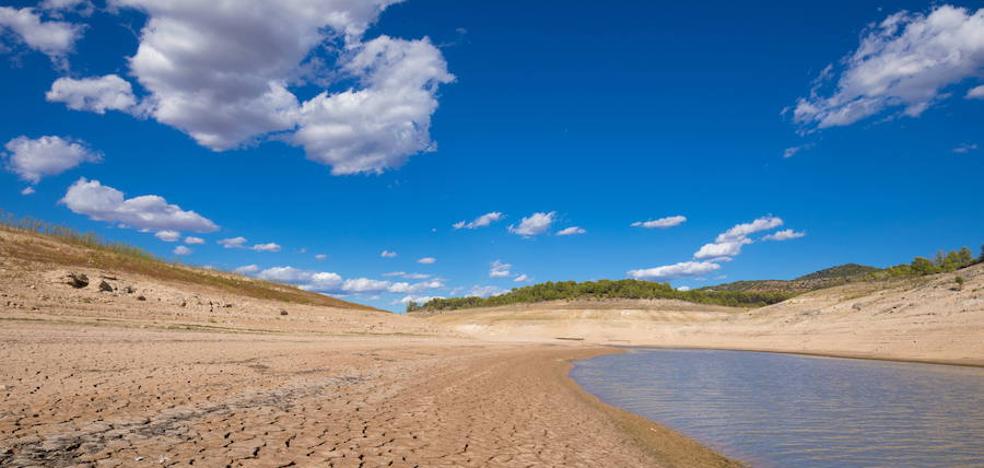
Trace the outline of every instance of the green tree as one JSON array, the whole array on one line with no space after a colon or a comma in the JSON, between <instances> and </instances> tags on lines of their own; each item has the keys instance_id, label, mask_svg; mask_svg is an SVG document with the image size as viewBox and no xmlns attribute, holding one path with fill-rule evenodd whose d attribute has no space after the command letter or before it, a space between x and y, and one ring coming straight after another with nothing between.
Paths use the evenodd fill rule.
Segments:
<instances>
[{"instance_id":1,"label":"green tree","mask_svg":"<svg viewBox=\"0 0 984 468\"><path fill-rule=\"evenodd\" d=\"M927 275L932 274L937 272L937 266L931 261L923 257L916 257L912 262L910 266L913 273L917 275Z\"/></svg>"}]
</instances>

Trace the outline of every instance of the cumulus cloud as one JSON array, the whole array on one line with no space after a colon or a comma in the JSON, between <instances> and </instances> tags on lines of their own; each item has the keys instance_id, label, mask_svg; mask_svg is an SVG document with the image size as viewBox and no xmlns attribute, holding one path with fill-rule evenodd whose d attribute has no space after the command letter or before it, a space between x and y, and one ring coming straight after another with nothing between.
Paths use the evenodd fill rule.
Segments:
<instances>
[{"instance_id":1,"label":"cumulus cloud","mask_svg":"<svg viewBox=\"0 0 984 468\"><path fill-rule=\"evenodd\" d=\"M278 244L273 242L267 243L258 243L251 246L248 245L248 239L239 235L238 237L229 238L218 240L217 243L227 249L247 249L259 252L279 252L283 248Z\"/></svg>"},{"instance_id":2,"label":"cumulus cloud","mask_svg":"<svg viewBox=\"0 0 984 468\"><path fill-rule=\"evenodd\" d=\"M238 236L240 237L229 238L218 240L217 243L227 249L234 248L244 248L247 241L245 237Z\"/></svg>"},{"instance_id":3,"label":"cumulus cloud","mask_svg":"<svg viewBox=\"0 0 984 468\"><path fill-rule=\"evenodd\" d=\"M462 295L466 297L484 297L482 298L504 294L509 291L494 285L475 285L469 288L459 288L452 291L452 295Z\"/></svg>"},{"instance_id":4,"label":"cumulus cloud","mask_svg":"<svg viewBox=\"0 0 984 468\"><path fill-rule=\"evenodd\" d=\"M65 57L72 52L75 43L82 35L83 27L68 22L54 21L44 21L41 16L35 9L28 7L18 9L10 7L2 6L0 10L0 32L8 31L28 48L39 51L47 55L52 61L61 66L65 66Z\"/></svg>"},{"instance_id":5,"label":"cumulus cloud","mask_svg":"<svg viewBox=\"0 0 984 468\"><path fill-rule=\"evenodd\" d=\"M452 225L454 229L458 230L463 229L467 229L471 230L489 226L493 223L503 219L504 215L500 212L490 212L480 216L469 222L464 221L460 221Z\"/></svg>"},{"instance_id":6,"label":"cumulus cloud","mask_svg":"<svg viewBox=\"0 0 984 468\"><path fill-rule=\"evenodd\" d=\"M553 211L549 212L537 212L527 217L522 218L521 222L516 226L510 225L507 231L525 237L531 237L542 234L548 231L555 219L556 212Z\"/></svg>"},{"instance_id":7,"label":"cumulus cloud","mask_svg":"<svg viewBox=\"0 0 984 468\"><path fill-rule=\"evenodd\" d=\"M713 272L720 268L719 264L712 262L698 262L688 261L665 266L643 269L629 270L628 275L637 279L648 279L663 280L684 277L698 276Z\"/></svg>"},{"instance_id":8,"label":"cumulus cloud","mask_svg":"<svg viewBox=\"0 0 984 468\"><path fill-rule=\"evenodd\" d=\"M433 264L437 262L437 259L433 257L424 257L417 260L417 263L422 264L428 265Z\"/></svg>"},{"instance_id":9,"label":"cumulus cloud","mask_svg":"<svg viewBox=\"0 0 984 468\"><path fill-rule=\"evenodd\" d=\"M720 259L734 257L741 253L742 246L753 243L750 239L744 238L711 243L705 244L694 254L694 258L699 259Z\"/></svg>"},{"instance_id":10,"label":"cumulus cloud","mask_svg":"<svg viewBox=\"0 0 984 468\"><path fill-rule=\"evenodd\" d=\"M25 136L21 136L11 140L5 145L7 162L6 168L17 175L23 180L36 185L43 177L59 174L86 162L97 162L101 161L101 155L91 149L83 142L76 140L63 138L56 136L43 136L37 139L31 139Z\"/></svg>"},{"instance_id":11,"label":"cumulus cloud","mask_svg":"<svg viewBox=\"0 0 984 468\"><path fill-rule=\"evenodd\" d=\"M362 44L356 55L344 65L344 70L359 78L363 88L331 94L324 92L304 103L300 110L299 128L290 141L305 148L308 158L332 166L332 174L379 173L402 165L411 155L436 149L429 132L431 117L439 105L436 96L438 85L452 82L455 78L447 70L447 66L440 51L426 39L408 41L382 36Z\"/></svg>"},{"instance_id":12,"label":"cumulus cloud","mask_svg":"<svg viewBox=\"0 0 984 468\"><path fill-rule=\"evenodd\" d=\"M387 250L383 250L380 254L381 257L386 258L393 258L397 256L398 255L396 252Z\"/></svg>"},{"instance_id":13,"label":"cumulus cloud","mask_svg":"<svg viewBox=\"0 0 984 468\"><path fill-rule=\"evenodd\" d=\"M115 0L114 6L142 11L149 17L140 34L137 52L129 59L130 72L149 94L137 108L130 103L125 83L114 79L105 95L88 88L65 93L58 99L83 110L116 109L147 116L187 133L199 144L220 152L272 137L304 148L308 159L331 166L333 174L377 173L402 165L411 155L433 150L436 146L430 137L431 118L438 106L437 95L439 85L455 81L440 50L426 38L410 40L381 36L364 41L363 34L385 8L399 0L294 0L287 2L248 0L236 3L150 0ZM312 85L326 89L303 103L292 89ZM89 103L102 101L92 95L110 98L104 107Z\"/></svg>"},{"instance_id":14,"label":"cumulus cloud","mask_svg":"<svg viewBox=\"0 0 984 468\"><path fill-rule=\"evenodd\" d=\"M828 66L817 80L809 97L799 99L793 110L794 121L807 126L821 128L850 125L862 119L887 111L899 111L904 115L915 117L948 95L947 89L969 78L980 78L984 64L984 8L975 12L949 5L938 5L928 14L898 12L866 30L857 49L843 60L838 70ZM824 95L820 90L837 77L831 93Z\"/></svg>"},{"instance_id":15,"label":"cumulus cloud","mask_svg":"<svg viewBox=\"0 0 984 468\"><path fill-rule=\"evenodd\" d=\"M754 242L747 237L752 234L777 228L785 223L781 218L773 216L766 216L755 219L751 222L739 224L718 235L713 243L705 244L694 254L694 258L699 260L708 259L715 261L725 261L740 254L743 246Z\"/></svg>"},{"instance_id":16,"label":"cumulus cloud","mask_svg":"<svg viewBox=\"0 0 984 468\"><path fill-rule=\"evenodd\" d=\"M256 273L260 271L259 265L251 264L235 268L234 272L241 274L248 275Z\"/></svg>"},{"instance_id":17,"label":"cumulus cloud","mask_svg":"<svg viewBox=\"0 0 984 468\"><path fill-rule=\"evenodd\" d=\"M490 264L489 277L496 278L507 277L511 276L511 264L505 263L500 260L496 260Z\"/></svg>"},{"instance_id":18,"label":"cumulus cloud","mask_svg":"<svg viewBox=\"0 0 984 468\"><path fill-rule=\"evenodd\" d=\"M155 233L155 237L165 242L175 242L179 240L181 236L180 232L172 230L162 230Z\"/></svg>"},{"instance_id":19,"label":"cumulus cloud","mask_svg":"<svg viewBox=\"0 0 984 468\"><path fill-rule=\"evenodd\" d=\"M176 255L183 256L191 254L193 251L189 248L183 245L178 245L180 246L175 247L172 252Z\"/></svg>"},{"instance_id":20,"label":"cumulus cloud","mask_svg":"<svg viewBox=\"0 0 984 468\"><path fill-rule=\"evenodd\" d=\"M761 239L768 241L782 241L796 239L801 238L806 236L806 232L797 231L790 229L785 229L765 236Z\"/></svg>"},{"instance_id":21,"label":"cumulus cloud","mask_svg":"<svg viewBox=\"0 0 984 468\"><path fill-rule=\"evenodd\" d=\"M186 244L193 245L200 245L205 243L205 240L203 238L192 236L187 236L184 240L185 245Z\"/></svg>"},{"instance_id":22,"label":"cumulus cloud","mask_svg":"<svg viewBox=\"0 0 984 468\"><path fill-rule=\"evenodd\" d=\"M82 111L90 111L99 114L103 114L108 110L113 110L131 113L139 114L138 101L134 94L130 83L116 75L112 74L94 78L76 79L64 77L56 80L46 94L47 101L64 103L70 109Z\"/></svg>"},{"instance_id":23,"label":"cumulus cloud","mask_svg":"<svg viewBox=\"0 0 984 468\"><path fill-rule=\"evenodd\" d=\"M556 235L561 236L568 236L584 234L587 232L585 229L578 226L572 226L563 229L557 232Z\"/></svg>"},{"instance_id":24,"label":"cumulus cloud","mask_svg":"<svg viewBox=\"0 0 984 468\"><path fill-rule=\"evenodd\" d=\"M984 99L984 85L980 85L968 90L968 91L965 97L969 99Z\"/></svg>"},{"instance_id":25,"label":"cumulus cloud","mask_svg":"<svg viewBox=\"0 0 984 468\"><path fill-rule=\"evenodd\" d=\"M354 278L344 279L341 275L331 272L322 272L300 269L288 266L273 267L261 271L253 264L236 270L245 274L254 274L258 278L270 281L291 284L307 290L335 294L376 294L380 293L413 294L428 290L444 288L443 282L437 279L417 283L397 282L367 278Z\"/></svg>"},{"instance_id":26,"label":"cumulus cloud","mask_svg":"<svg viewBox=\"0 0 984 468\"><path fill-rule=\"evenodd\" d=\"M193 211L187 211L157 195L145 195L126 199L123 192L114 188L102 185L99 181L80 178L68 190L60 202L74 213L84 215L94 220L115 223L140 230L159 231L171 230L204 233L217 231L219 227L212 221Z\"/></svg>"},{"instance_id":27,"label":"cumulus cloud","mask_svg":"<svg viewBox=\"0 0 984 468\"><path fill-rule=\"evenodd\" d=\"M271 243L256 244L251 247L251 250L262 252L278 252L281 250L281 246L279 244L271 242Z\"/></svg>"},{"instance_id":28,"label":"cumulus cloud","mask_svg":"<svg viewBox=\"0 0 984 468\"><path fill-rule=\"evenodd\" d=\"M744 223L736 225L723 233L717 236L716 242L725 242L739 240L744 238L752 234L763 231L770 230L783 225L784 221L781 218L773 216L765 216L754 220L748 223Z\"/></svg>"},{"instance_id":29,"label":"cumulus cloud","mask_svg":"<svg viewBox=\"0 0 984 468\"><path fill-rule=\"evenodd\" d=\"M631 223L631 227L638 227L648 229L664 229L678 226L687 221L687 217L680 215L676 215L667 217L666 217L644 221L639 221Z\"/></svg>"},{"instance_id":30,"label":"cumulus cloud","mask_svg":"<svg viewBox=\"0 0 984 468\"><path fill-rule=\"evenodd\" d=\"M53 16L58 17L62 16L66 13L75 13L83 16L87 16L91 15L95 8L94 4L89 0L44 0L39 4L39 8L46 11Z\"/></svg>"}]
</instances>

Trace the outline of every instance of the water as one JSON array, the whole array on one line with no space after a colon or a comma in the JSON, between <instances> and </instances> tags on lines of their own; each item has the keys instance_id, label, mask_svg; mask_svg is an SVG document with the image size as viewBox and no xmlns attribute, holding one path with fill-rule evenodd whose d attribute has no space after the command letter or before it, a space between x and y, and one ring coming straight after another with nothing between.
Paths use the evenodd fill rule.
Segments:
<instances>
[{"instance_id":1,"label":"water","mask_svg":"<svg viewBox=\"0 0 984 468\"><path fill-rule=\"evenodd\" d=\"M756 466L837 467L858 466L984 466L984 369L954 366L811 357L794 355L731 351L691 350L634 350L625 354L604 356L577 363L571 374L584 388L609 403L671 427L731 457Z\"/></svg>"}]
</instances>

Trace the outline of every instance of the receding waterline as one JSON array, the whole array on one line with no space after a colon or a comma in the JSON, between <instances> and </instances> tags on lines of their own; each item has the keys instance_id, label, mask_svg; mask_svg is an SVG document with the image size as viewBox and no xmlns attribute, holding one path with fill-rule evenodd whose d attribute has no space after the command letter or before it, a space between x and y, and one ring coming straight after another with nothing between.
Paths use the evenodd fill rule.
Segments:
<instances>
[{"instance_id":1,"label":"receding waterline","mask_svg":"<svg viewBox=\"0 0 984 468\"><path fill-rule=\"evenodd\" d=\"M756 466L984 466L984 368L816 357L786 354L711 350L642 349L577 362L571 376L584 388L609 403L667 425L731 457Z\"/></svg>"}]
</instances>

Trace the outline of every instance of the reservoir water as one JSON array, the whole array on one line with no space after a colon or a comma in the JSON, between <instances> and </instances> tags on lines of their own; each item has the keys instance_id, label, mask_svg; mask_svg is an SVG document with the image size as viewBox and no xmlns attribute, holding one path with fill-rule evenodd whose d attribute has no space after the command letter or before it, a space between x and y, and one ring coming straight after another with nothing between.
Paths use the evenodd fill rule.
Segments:
<instances>
[{"instance_id":1,"label":"reservoir water","mask_svg":"<svg viewBox=\"0 0 984 468\"><path fill-rule=\"evenodd\" d=\"M830 358L755 352L704 350L639 350L577 362L571 376L588 391L610 404L647 417L679 431L728 456L755 466L837 467L854 466L984 466L984 368Z\"/></svg>"}]
</instances>

